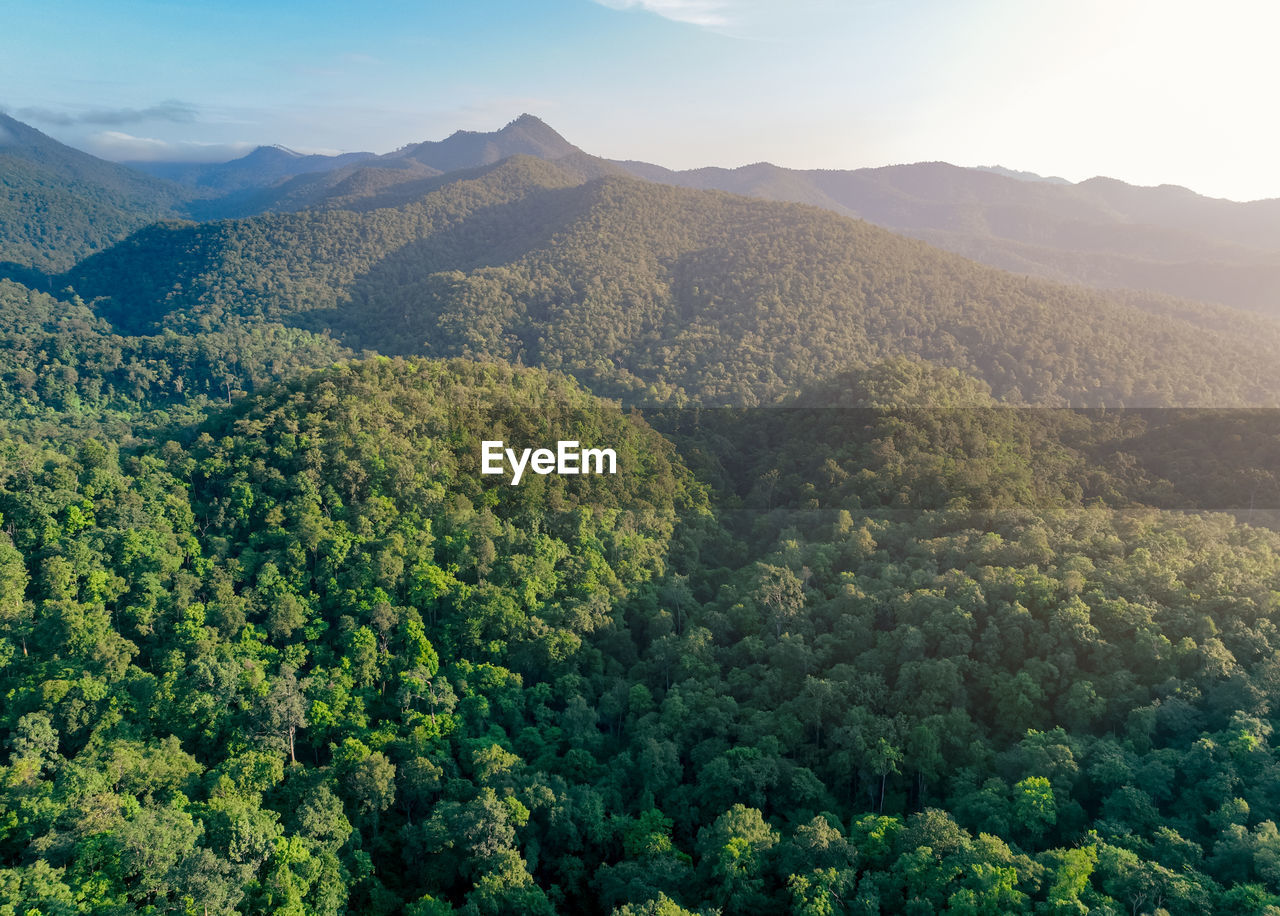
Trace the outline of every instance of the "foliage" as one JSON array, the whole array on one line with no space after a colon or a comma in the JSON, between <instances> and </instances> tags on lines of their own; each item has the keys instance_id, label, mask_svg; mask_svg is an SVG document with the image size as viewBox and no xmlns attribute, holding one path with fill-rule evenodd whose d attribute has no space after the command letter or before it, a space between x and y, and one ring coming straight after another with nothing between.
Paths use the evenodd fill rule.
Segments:
<instances>
[{"instance_id":1,"label":"foliage","mask_svg":"<svg viewBox=\"0 0 1280 916\"><path fill-rule=\"evenodd\" d=\"M782 402L805 384L903 355L952 367L984 380L1000 401L1042 405L1141 406L1274 404L1280 380L1272 354L1280 337L1272 322L1229 323L1186 306L1182 312L1007 274L822 210L608 177L582 183L569 167L519 156L476 173L463 173L398 206L364 210L315 210L204 224L158 224L79 264L61 279L124 332L198 332L233 320L278 322L336 335L350 347L395 354L491 359L568 371L598 393L632 402L758 405Z\"/></svg>"},{"instance_id":2,"label":"foliage","mask_svg":"<svg viewBox=\"0 0 1280 916\"><path fill-rule=\"evenodd\" d=\"M519 158L450 179L380 188L365 208L150 226L52 282L0 284L0 914L889 913L1280 913L1280 756L1275 748L1280 536L1260 524L1280 491L1274 422L1266 411L1114 411L1119 404L1273 403L1275 329L1208 327L1199 311L1161 323L1100 296L999 274L814 210L607 179L583 184L570 166ZM618 451L618 475L527 475L519 487L480 473L480 443L495 438L519 450L569 439ZM390 358L347 347L477 359ZM1105 404L1106 411L1009 406Z\"/></svg>"}]
</instances>

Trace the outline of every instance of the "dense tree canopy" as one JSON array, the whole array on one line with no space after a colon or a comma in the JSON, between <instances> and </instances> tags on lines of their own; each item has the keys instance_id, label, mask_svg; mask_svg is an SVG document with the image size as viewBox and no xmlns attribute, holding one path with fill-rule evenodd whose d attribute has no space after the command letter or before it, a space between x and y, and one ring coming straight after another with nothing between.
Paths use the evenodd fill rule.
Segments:
<instances>
[{"instance_id":1,"label":"dense tree canopy","mask_svg":"<svg viewBox=\"0 0 1280 916\"><path fill-rule=\"evenodd\" d=\"M1274 325L1173 300L1119 299L999 273L821 211L607 177L586 182L573 164L517 158L450 178L414 169L411 183L343 172L330 209L218 222L156 222L52 279L33 271L0 282L0 914L762 914L779 913L1280 914L1280 754L1272 744L1280 692L1280 433L1269 410L1280 390ZM482 441L524 449L570 441L617 451L618 474L482 475ZM1135 404L1223 409L1125 410Z\"/></svg>"},{"instance_id":2,"label":"dense tree canopy","mask_svg":"<svg viewBox=\"0 0 1280 916\"><path fill-rule=\"evenodd\" d=\"M1280 904L1275 812L1280 760L1271 746L1280 547L1276 535L1223 516L1107 507L1105 496L1138 492L1080 457L1084 443L1116 434L1110 419L995 410L980 383L905 362L846 376L806 396L806 404L858 403L862 432L813 424L804 410L652 414L669 438L557 376L489 364L372 360L309 374L122 449L90 437L64 447L12 438L0 460L0 683L5 754L0 771L0 897L17 912L365 913L534 912L1266 912ZM624 472L614 477L537 477L518 487L476 473L481 437L532 443L567 435L617 447ZM903 423L902 402L936 405ZM1031 455L1057 454L1046 472Z\"/></svg>"},{"instance_id":3,"label":"dense tree canopy","mask_svg":"<svg viewBox=\"0 0 1280 916\"><path fill-rule=\"evenodd\" d=\"M234 320L267 320L334 334L349 346L396 354L495 359L568 371L600 394L648 403L773 404L792 396L801 384L905 354L952 367L985 380L1001 401L1104 406L1273 404L1280 382L1273 354L1280 341L1274 322L1150 298L1119 298L1006 274L819 209L674 188L614 177L582 183L572 169L519 156L448 183L406 204L364 211L307 211L216 223L155 225L83 263L61 279L124 332L198 332Z\"/></svg>"}]
</instances>

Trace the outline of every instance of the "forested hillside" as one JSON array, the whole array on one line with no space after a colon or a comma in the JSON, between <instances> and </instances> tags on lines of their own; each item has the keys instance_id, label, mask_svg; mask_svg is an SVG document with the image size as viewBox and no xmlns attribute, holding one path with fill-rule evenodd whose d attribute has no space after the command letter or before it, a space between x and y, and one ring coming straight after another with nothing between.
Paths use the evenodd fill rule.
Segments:
<instances>
[{"instance_id":1,"label":"forested hillside","mask_svg":"<svg viewBox=\"0 0 1280 916\"><path fill-rule=\"evenodd\" d=\"M0 280L0 422L33 435L58 436L72 427L126 438L130 429L168 423L170 411L195 417L213 401L227 402L272 381L318 366L327 366L350 353L331 339L272 322L229 322L191 334L168 331L146 336L122 336L78 299L60 300L10 281Z\"/></svg>"},{"instance_id":2,"label":"forested hillside","mask_svg":"<svg viewBox=\"0 0 1280 916\"><path fill-rule=\"evenodd\" d=\"M269 916L952 914L1280 916L1280 533L1280 327L1267 317L1146 292L1110 294L1003 273L823 208L639 181L580 151L528 116L493 134L467 133L308 175L274 154L184 179L233 190L213 197L76 158L37 133L0 174L18 206L0 207L0 236L18 262L0 270L0 916ZM617 473L485 475L482 442L522 449L568 441L617 452Z\"/></svg>"},{"instance_id":3,"label":"forested hillside","mask_svg":"<svg viewBox=\"0 0 1280 916\"><path fill-rule=\"evenodd\" d=\"M0 266L5 262L49 272L63 271L83 257L106 246L159 217L180 213L183 205L200 194L171 183L102 160L60 144L23 123L0 113Z\"/></svg>"},{"instance_id":4,"label":"forested hillside","mask_svg":"<svg viewBox=\"0 0 1280 916\"><path fill-rule=\"evenodd\" d=\"M598 392L634 400L750 405L776 403L808 381L901 354L955 367L986 380L1001 400L1038 404L1133 405L1273 404L1280 387L1280 330L1267 320L1236 315L1229 327L1212 310L1136 297L1126 300L1005 274L822 210L611 178L588 181L552 163L519 157L444 185L409 204L360 212L311 211L205 224L152 226L58 278L124 331L215 326L229 316L269 319L335 335L350 347L395 354L493 358L569 371Z\"/></svg>"},{"instance_id":5,"label":"forested hillside","mask_svg":"<svg viewBox=\"0 0 1280 916\"><path fill-rule=\"evenodd\" d=\"M0 467L0 683L7 754L0 769L0 898L17 912L364 913L717 912L1264 913L1280 906L1275 809L1280 762L1271 743L1279 541L1222 515L1110 510L1096 492L1121 493L1129 482L1082 459L1119 421L1089 415L995 411L981 383L907 362L845 376L788 410L658 414L672 439L552 375L489 364L373 360L311 374L126 450L89 438L8 443ZM478 439L495 434L518 443L565 435L618 448L623 471L617 477L539 478L520 488L477 475ZM837 410L825 425L806 417L810 409Z\"/></svg>"},{"instance_id":6,"label":"forested hillside","mask_svg":"<svg viewBox=\"0 0 1280 916\"><path fill-rule=\"evenodd\" d=\"M1002 269L1097 287L1140 289L1244 308L1275 316L1280 302L1280 201L1239 202L1207 198L1181 187L1139 187L1100 177L1075 184L1015 176L1006 171L963 168L940 162L845 170L794 170L763 163L733 169L707 168L676 172L645 163L623 161L617 165L640 178L692 188L725 190L767 199L807 203L866 220Z\"/></svg>"}]
</instances>

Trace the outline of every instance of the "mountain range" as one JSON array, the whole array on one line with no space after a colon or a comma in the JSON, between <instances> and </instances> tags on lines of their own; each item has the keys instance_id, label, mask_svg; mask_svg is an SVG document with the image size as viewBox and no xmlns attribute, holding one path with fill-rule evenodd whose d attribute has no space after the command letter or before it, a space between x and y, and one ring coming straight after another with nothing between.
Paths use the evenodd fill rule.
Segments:
<instances>
[{"instance_id":1,"label":"mountain range","mask_svg":"<svg viewBox=\"0 0 1280 916\"><path fill-rule=\"evenodd\" d=\"M413 144L387 154L302 155L280 147L260 147L238 160L212 164L169 162L132 163L134 170L106 163L65 147L8 118L1 124L23 143L4 148L6 173L41 175L24 180L27 200L47 197L46 212L61 212L68 193L103 211L78 247L85 252L139 224L136 216L174 215L205 219L314 208L366 209L399 204L432 188L440 175L492 164L515 154L553 161L586 179L621 173L660 183L814 205L882 226L1002 269L1104 288L1141 289L1274 314L1280 289L1280 201L1237 202L1208 198L1176 186L1138 187L1099 177L1075 184L1000 168L962 168L938 162L847 170L792 170L769 164L674 171L643 162L605 160L580 150L539 119L526 114L495 132L459 131L446 139ZM9 239L7 260L50 267L48 256L24 250L22 243ZM7 208L18 207L11 184ZM168 182L147 181L135 169Z\"/></svg>"},{"instance_id":2,"label":"mountain range","mask_svg":"<svg viewBox=\"0 0 1280 916\"><path fill-rule=\"evenodd\" d=\"M1136 188L1101 178L1075 185L934 163L842 172L798 172L766 165L681 172L590 156L534 116L524 115L494 133L462 132L381 155L314 156L268 147L220 166L150 163L148 175L70 149L9 118L3 155L10 192L0 220L10 279L59 295L78 295L121 334L200 333L231 319L327 336L356 351L498 359L568 370L596 390L627 399L749 404L780 402L799 385L899 354L954 367L981 378L1004 401L1050 404L1271 404L1280 390L1280 330L1270 318L1271 247L1280 251L1279 202L1218 202L1175 188ZM1031 274L1054 274L1056 283L1016 276L938 251L940 246ZM57 234L62 212L75 212L91 229L69 240ZM1064 278L1136 288L1104 295L1060 283ZM923 238L938 247L911 242L870 222ZM32 238L53 239L47 252L30 251ZM1263 313L1259 317L1216 303L1225 301ZM1016 250L1026 262L1002 263Z\"/></svg>"},{"instance_id":3,"label":"mountain range","mask_svg":"<svg viewBox=\"0 0 1280 916\"><path fill-rule=\"evenodd\" d=\"M1112 179L1094 178L1077 184L1026 180L984 170L929 163L847 171L795 171L763 163L736 169L706 169L676 173L641 163L625 163L629 171L648 180L814 204L898 231L1000 268L1099 287L1145 289L1274 313L1280 290L1280 201L1236 202L1206 198L1179 186L1137 187Z\"/></svg>"},{"instance_id":4,"label":"mountain range","mask_svg":"<svg viewBox=\"0 0 1280 916\"><path fill-rule=\"evenodd\" d=\"M598 391L632 400L683 399L712 404L778 403L799 384L895 355L909 354L982 377L1000 398L1021 403L1113 405L1271 403L1280 381L1272 355L1280 345L1280 326L1243 313L1226 321L1221 309L1184 307L1156 297L1123 301L1088 290L1015 276L814 207L680 188L616 176L583 181L575 170L524 155L462 173L406 204L369 210L311 210L197 224L156 224L55 278L54 287L72 289L125 333L189 332L228 321L273 321L335 337L351 348L385 353L496 359L569 371Z\"/></svg>"},{"instance_id":5,"label":"mountain range","mask_svg":"<svg viewBox=\"0 0 1280 916\"><path fill-rule=\"evenodd\" d=\"M329 171L373 157L372 153L359 152L336 155L302 154L279 145L258 147L243 157L225 162L203 163L185 162L139 161L124 163L134 169L181 184L221 192L231 192L268 185L303 174Z\"/></svg>"},{"instance_id":6,"label":"mountain range","mask_svg":"<svg viewBox=\"0 0 1280 916\"><path fill-rule=\"evenodd\" d=\"M133 170L76 153L13 121L0 124L0 431L0 915L113 913L666 916L831 913L1280 914L1280 744L1273 749L1280 650L1280 479L1276 410L1280 403L1280 328L1274 315L1146 289L1104 290L992 267L853 215L939 227L940 241L979 239L1079 265L1188 264L1210 248L1225 260L1272 246L1271 203L1236 205L1179 192L930 165L832 174L763 167L678 173L594 158L528 115L499 131L338 159L267 147L229 164ZM520 484L485 474L483 454L495 439L524 452L558 443L616 451L618 473L543 474L535 457Z\"/></svg>"}]
</instances>

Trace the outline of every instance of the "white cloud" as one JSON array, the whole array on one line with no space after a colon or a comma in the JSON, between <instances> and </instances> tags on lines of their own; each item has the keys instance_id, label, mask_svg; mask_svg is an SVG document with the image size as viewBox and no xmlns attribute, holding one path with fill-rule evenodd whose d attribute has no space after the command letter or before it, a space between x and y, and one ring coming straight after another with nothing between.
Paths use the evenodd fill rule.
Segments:
<instances>
[{"instance_id":1,"label":"white cloud","mask_svg":"<svg viewBox=\"0 0 1280 916\"><path fill-rule=\"evenodd\" d=\"M90 135L82 146L85 150L102 158L114 161L169 161L220 162L240 157L255 148L255 144L242 142L216 143L189 141L174 142L155 138L135 136L121 131L104 131Z\"/></svg>"},{"instance_id":2,"label":"white cloud","mask_svg":"<svg viewBox=\"0 0 1280 916\"><path fill-rule=\"evenodd\" d=\"M384 62L379 58L366 54L355 52L348 52L339 55L339 60L345 64L375 66L381 66Z\"/></svg>"},{"instance_id":3,"label":"white cloud","mask_svg":"<svg viewBox=\"0 0 1280 916\"><path fill-rule=\"evenodd\" d=\"M168 100L142 109L130 108L91 108L78 111L65 111L39 107L20 108L17 113L22 118L64 127L79 124L106 126L119 126L148 121L162 121L176 123L188 123L196 120L197 112L194 106L177 100Z\"/></svg>"},{"instance_id":4,"label":"white cloud","mask_svg":"<svg viewBox=\"0 0 1280 916\"><path fill-rule=\"evenodd\" d=\"M860 18L876 16L890 0L594 0L597 4L619 11L643 10L673 21L692 24L729 37L758 41L798 40L809 41L815 35L839 35L846 31Z\"/></svg>"},{"instance_id":5,"label":"white cloud","mask_svg":"<svg viewBox=\"0 0 1280 916\"><path fill-rule=\"evenodd\" d=\"M731 24L731 18L728 14L733 4L727 0L595 0L598 4L617 10L642 9L671 20L707 27L723 27Z\"/></svg>"}]
</instances>

